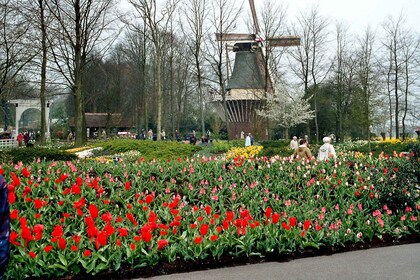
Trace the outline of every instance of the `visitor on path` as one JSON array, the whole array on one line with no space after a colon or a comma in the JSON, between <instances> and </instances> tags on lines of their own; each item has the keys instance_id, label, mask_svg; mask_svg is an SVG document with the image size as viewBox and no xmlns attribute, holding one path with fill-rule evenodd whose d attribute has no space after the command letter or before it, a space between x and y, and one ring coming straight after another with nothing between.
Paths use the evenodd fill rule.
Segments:
<instances>
[{"instance_id":1,"label":"visitor on path","mask_svg":"<svg viewBox=\"0 0 420 280\"><path fill-rule=\"evenodd\" d=\"M324 143L319 149L318 155L317 159L321 161L331 159L336 159L336 153L334 148L332 144L331 143L331 138L329 137L324 137L323 139L323 143Z\"/></svg>"},{"instance_id":2,"label":"visitor on path","mask_svg":"<svg viewBox=\"0 0 420 280\"><path fill-rule=\"evenodd\" d=\"M67 141L72 141L73 139L73 135L72 131L69 131L67 137Z\"/></svg>"},{"instance_id":3,"label":"visitor on path","mask_svg":"<svg viewBox=\"0 0 420 280\"><path fill-rule=\"evenodd\" d=\"M10 251L9 245L10 223L10 219L8 199L8 191L6 182L3 176L0 174L0 280L3 279L3 275L6 269L9 258L9 249Z\"/></svg>"},{"instance_id":4,"label":"visitor on path","mask_svg":"<svg viewBox=\"0 0 420 280\"><path fill-rule=\"evenodd\" d=\"M248 134L245 139L245 147L251 146L251 133L248 133Z\"/></svg>"},{"instance_id":5,"label":"visitor on path","mask_svg":"<svg viewBox=\"0 0 420 280\"><path fill-rule=\"evenodd\" d=\"M244 131L241 131L240 138L242 139L246 138L244 136Z\"/></svg>"},{"instance_id":6,"label":"visitor on path","mask_svg":"<svg viewBox=\"0 0 420 280\"><path fill-rule=\"evenodd\" d=\"M152 129L149 129L147 133L147 139L149 140L153 140L153 133Z\"/></svg>"},{"instance_id":7,"label":"visitor on path","mask_svg":"<svg viewBox=\"0 0 420 280\"><path fill-rule=\"evenodd\" d=\"M166 140L166 134L164 128L161 133L161 136L162 140Z\"/></svg>"},{"instance_id":8,"label":"visitor on path","mask_svg":"<svg viewBox=\"0 0 420 280\"><path fill-rule=\"evenodd\" d=\"M29 134L30 133L26 132L23 137L23 142L24 140L25 145L28 145L30 139Z\"/></svg>"},{"instance_id":9,"label":"visitor on path","mask_svg":"<svg viewBox=\"0 0 420 280\"><path fill-rule=\"evenodd\" d=\"M297 136L293 136L293 137L290 143L290 148L295 151L298 147L299 146L297 138Z\"/></svg>"},{"instance_id":10,"label":"visitor on path","mask_svg":"<svg viewBox=\"0 0 420 280\"><path fill-rule=\"evenodd\" d=\"M293 158L296 159L307 159L309 160L313 158L312 154L310 150L307 146L307 142L305 139L301 139L299 143L300 144L293 154Z\"/></svg>"},{"instance_id":11,"label":"visitor on path","mask_svg":"<svg viewBox=\"0 0 420 280\"><path fill-rule=\"evenodd\" d=\"M20 132L17 136L18 145L19 147L22 146L23 138L23 134L21 133Z\"/></svg>"}]
</instances>

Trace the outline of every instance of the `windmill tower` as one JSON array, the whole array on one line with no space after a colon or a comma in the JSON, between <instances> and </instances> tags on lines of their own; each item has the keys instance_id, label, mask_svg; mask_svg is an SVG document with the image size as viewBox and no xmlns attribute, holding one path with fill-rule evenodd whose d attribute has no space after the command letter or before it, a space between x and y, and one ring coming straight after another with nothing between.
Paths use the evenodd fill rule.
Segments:
<instances>
[{"instance_id":1,"label":"windmill tower","mask_svg":"<svg viewBox=\"0 0 420 280\"><path fill-rule=\"evenodd\" d=\"M255 6L253 0L249 0L253 21L254 34L228 33L216 33L216 40L225 42L230 45L235 53L235 61L233 70L226 87L226 99L228 114L228 120L225 120L225 116L222 101L222 95L212 94L212 102L215 106L219 115L224 121L228 121L230 130L229 135L233 138L238 138L242 132L246 133L250 132L259 139L268 139L268 128L265 119L257 114L256 111L264 106L267 95L273 94L273 82L267 64L264 44L268 44L269 47L277 47L296 46L300 45L300 37L296 36L284 36L265 38L265 42L259 34L260 32Z\"/></svg>"}]
</instances>

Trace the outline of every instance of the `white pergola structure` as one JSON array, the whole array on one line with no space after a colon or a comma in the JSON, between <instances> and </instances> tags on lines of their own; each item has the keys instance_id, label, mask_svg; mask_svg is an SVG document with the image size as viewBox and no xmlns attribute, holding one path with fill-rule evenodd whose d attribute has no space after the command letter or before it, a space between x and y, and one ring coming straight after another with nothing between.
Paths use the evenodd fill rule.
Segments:
<instances>
[{"instance_id":1,"label":"white pergola structure","mask_svg":"<svg viewBox=\"0 0 420 280\"><path fill-rule=\"evenodd\" d=\"M30 109L36 109L40 111L41 111L41 101L38 99L13 99L15 100L10 100L9 103L14 104L15 104L16 108L16 137L19 132L19 122L23 113L27 110ZM50 139L50 105L53 101L47 101L45 110L46 114L46 129L47 127L46 135L46 139Z\"/></svg>"}]
</instances>

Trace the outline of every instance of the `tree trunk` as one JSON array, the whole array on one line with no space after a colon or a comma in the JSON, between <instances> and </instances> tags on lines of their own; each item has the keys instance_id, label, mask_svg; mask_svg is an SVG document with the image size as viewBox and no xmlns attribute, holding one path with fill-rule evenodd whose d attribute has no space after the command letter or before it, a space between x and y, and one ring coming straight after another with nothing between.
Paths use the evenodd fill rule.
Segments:
<instances>
[{"instance_id":1,"label":"tree trunk","mask_svg":"<svg viewBox=\"0 0 420 280\"><path fill-rule=\"evenodd\" d=\"M157 124L156 133L158 142L161 138L161 134L162 116L162 100L161 79L161 59L162 55L159 46L156 46L157 50L156 51L156 74L157 94L157 101L156 99L157 105L157 118L156 120Z\"/></svg>"},{"instance_id":2,"label":"tree trunk","mask_svg":"<svg viewBox=\"0 0 420 280\"><path fill-rule=\"evenodd\" d=\"M41 76L40 94L41 110L41 136L40 141L43 146L46 142L47 123L46 108L46 78L47 56L47 49L46 38L47 34L46 32L45 17L44 13L45 9L44 4L44 0L39 0L40 13L41 27L42 37L41 41L42 47L42 53ZM48 134L47 137L51 137Z\"/></svg>"}]
</instances>

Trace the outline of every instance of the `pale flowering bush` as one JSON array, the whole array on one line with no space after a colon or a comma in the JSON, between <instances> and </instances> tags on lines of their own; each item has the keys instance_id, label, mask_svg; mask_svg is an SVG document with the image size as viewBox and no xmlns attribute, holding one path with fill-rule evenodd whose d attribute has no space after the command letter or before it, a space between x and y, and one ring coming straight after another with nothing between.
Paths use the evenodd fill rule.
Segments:
<instances>
[{"instance_id":1,"label":"pale flowering bush","mask_svg":"<svg viewBox=\"0 0 420 280\"><path fill-rule=\"evenodd\" d=\"M142 153L138 151L134 150L130 150L132 151L125 152L118 155L125 161L123 162L135 162L141 159L142 157Z\"/></svg>"}]
</instances>

